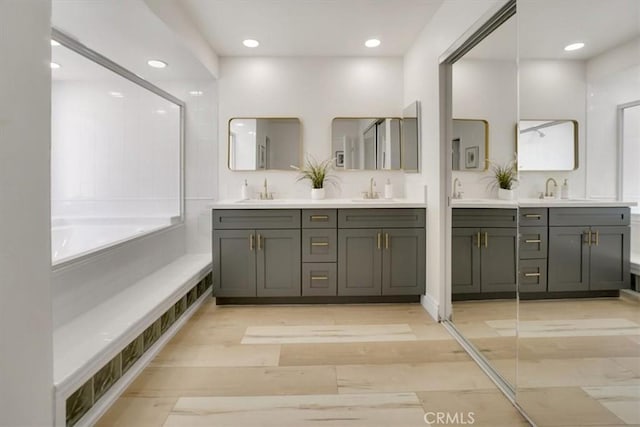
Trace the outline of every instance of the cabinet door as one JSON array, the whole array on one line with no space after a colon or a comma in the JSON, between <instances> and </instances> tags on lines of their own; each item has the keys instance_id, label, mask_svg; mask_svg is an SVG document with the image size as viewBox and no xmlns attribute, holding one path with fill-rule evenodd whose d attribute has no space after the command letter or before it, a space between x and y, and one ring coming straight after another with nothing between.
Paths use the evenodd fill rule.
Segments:
<instances>
[{"instance_id":1,"label":"cabinet door","mask_svg":"<svg viewBox=\"0 0 640 427\"><path fill-rule=\"evenodd\" d=\"M515 296L517 278L517 261L516 257L517 249L517 228L481 228L481 234L482 238L481 251L481 292L514 292Z\"/></svg>"},{"instance_id":2,"label":"cabinet door","mask_svg":"<svg viewBox=\"0 0 640 427\"><path fill-rule=\"evenodd\" d=\"M630 245L629 239L630 235L629 227L624 226L620 227L612 226L614 227L592 227L592 243L590 247L589 278L589 290L598 290L627 289L630 287L630 267L629 263Z\"/></svg>"},{"instance_id":3,"label":"cabinet door","mask_svg":"<svg viewBox=\"0 0 640 427\"><path fill-rule=\"evenodd\" d=\"M347 296L360 295L370 296L381 295L381 272L382 250L382 232L378 229L340 229L338 233L338 294Z\"/></svg>"},{"instance_id":4,"label":"cabinet door","mask_svg":"<svg viewBox=\"0 0 640 427\"><path fill-rule=\"evenodd\" d=\"M589 289L589 247L587 239L589 227L549 227L548 273L548 292L561 291L585 291Z\"/></svg>"},{"instance_id":5,"label":"cabinet door","mask_svg":"<svg viewBox=\"0 0 640 427\"><path fill-rule=\"evenodd\" d=\"M383 229L382 244L384 249L382 253L382 295L418 295L424 293L425 285L425 230L418 228L411 228L407 229Z\"/></svg>"},{"instance_id":6,"label":"cabinet door","mask_svg":"<svg viewBox=\"0 0 640 427\"><path fill-rule=\"evenodd\" d=\"M256 259L254 230L213 230L213 248L214 296L223 297L256 297Z\"/></svg>"},{"instance_id":7,"label":"cabinet door","mask_svg":"<svg viewBox=\"0 0 640 427\"><path fill-rule=\"evenodd\" d=\"M458 228L456 227L452 229L452 252L451 256L452 278L452 293L480 293L480 228Z\"/></svg>"},{"instance_id":8,"label":"cabinet door","mask_svg":"<svg viewBox=\"0 0 640 427\"><path fill-rule=\"evenodd\" d=\"M301 296L301 262L300 247L301 243L300 230L256 230L257 281L257 296L281 297L286 296Z\"/></svg>"}]
</instances>

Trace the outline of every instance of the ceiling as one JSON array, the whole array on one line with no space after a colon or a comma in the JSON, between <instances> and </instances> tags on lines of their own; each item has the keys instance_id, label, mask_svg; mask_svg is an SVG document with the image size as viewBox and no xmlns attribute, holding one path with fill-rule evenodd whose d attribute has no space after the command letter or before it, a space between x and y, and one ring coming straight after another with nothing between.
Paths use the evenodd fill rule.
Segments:
<instances>
[{"instance_id":1,"label":"ceiling","mask_svg":"<svg viewBox=\"0 0 640 427\"><path fill-rule=\"evenodd\" d=\"M215 51L222 56L403 56L444 0L180 0L182 5ZM244 47L241 42L246 38L257 39L261 45L254 49ZM382 43L378 48L366 48L363 43L370 38L379 38Z\"/></svg>"},{"instance_id":2,"label":"ceiling","mask_svg":"<svg viewBox=\"0 0 640 427\"><path fill-rule=\"evenodd\" d=\"M518 0L518 13L490 35L464 57L467 59L514 59L517 53L521 58L536 59L560 59L587 60L608 50L640 36L640 0ZM577 41L585 42L585 48L570 52L563 51L566 45Z\"/></svg>"}]
</instances>

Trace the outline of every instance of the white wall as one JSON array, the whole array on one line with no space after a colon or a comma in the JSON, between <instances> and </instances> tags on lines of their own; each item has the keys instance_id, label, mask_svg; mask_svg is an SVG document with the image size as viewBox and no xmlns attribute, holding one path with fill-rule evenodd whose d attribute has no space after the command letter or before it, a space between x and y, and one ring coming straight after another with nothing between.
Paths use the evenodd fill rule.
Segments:
<instances>
[{"instance_id":1,"label":"white wall","mask_svg":"<svg viewBox=\"0 0 640 427\"><path fill-rule=\"evenodd\" d=\"M452 114L454 118L487 120L489 129L488 159L495 164L503 165L514 160L517 113L517 71L514 57L513 61L503 60L463 59L455 63L452 68ZM451 178L460 180L465 198L497 198L497 188L492 187L493 177L490 165L487 171L454 171ZM461 146L461 163L464 164L464 150ZM482 168L483 157L479 161Z\"/></svg>"},{"instance_id":2,"label":"white wall","mask_svg":"<svg viewBox=\"0 0 640 427\"><path fill-rule=\"evenodd\" d=\"M589 60L586 66L586 74L588 83L587 112L587 126L588 144L587 148L588 196L592 198L612 199L616 197L617 185L617 114L616 107L621 104L633 101L640 100L640 37ZM634 163L637 167L637 158Z\"/></svg>"},{"instance_id":3,"label":"white wall","mask_svg":"<svg viewBox=\"0 0 640 427\"><path fill-rule=\"evenodd\" d=\"M505 3L501 1L479 0L471 2L463 0L447 0L427 24L404 58L404 105L418 99L421 103L421 145L422 153L421 174L406 174L406 186L409 192L418 192L423 186L427 185L427 271L426 296L423 303L433 316L443 316L447 298L444 290L446 271L444 254L446 233L445 228L445 168L440 141L441 128L439 119L441 97L439 67L439 58L466 30L491 9Z\"/></svg>"},{"instance_id":4,"label":"white wall","mask_svg":"<svg viewBox=\"0 0 640 427\"><path fill-rule=\"evenodd\" d=\"M38 0L0 0L0 7L0 108L0 376L0 426L47 426L53 424L53 372L50 273L50 191L49 187L50 159L50 24L50 2Z\"/></svg>"},{"instance_id":5,"label":"white wall","mask_svg":"<svg viewBox=\"0 0 640 427\"><path fill-rule=\"evenodd\" d=\"M573 171L559 172L555 171L543 172L520 172L519 198L538 197L538 193L545 190L545 181L550 177L554 177L559 186L567 179L569 185L571 198L584 198L586 194L587 157L586 104L586 65L584 61L570 60L543 60L521 59L519 63L519 96L520 118L524 120L555 119L563 119L578 120L578 169ZM526 55L525 51L520 55Z\"/></svg>"},{"instance_id":6,"label":"white wall","mask_svg":"<svg viewBox=\"0 0 640 427\"><path fill-rule=\"evenodd\" d=\"M310 198L310 184L296 181L298 173L278 171L232 172L227 168L227 128L229 119L233 117L300 117L302 127L303 151L320 160L333 156L331 149L331 122L334 117L381 117L400 116L404 108L402 58L282 58L228 57L221 60L221 76L219 82L219 104L220 108L218 138L219 195L221 199L240 199L241 184L247 179L252 195L261 191L264 179L268 178L270 191L274 192L276 198ZM395 185L397 196L402 196L404 184L404 172L365 171L361 172L337 172L341 181L338 188L327 188L328 197L355 197L368 188L368 181L371 176L376 178L378 191L383 191L384 182L389 177Z\"/></svg>"}]
</instances>

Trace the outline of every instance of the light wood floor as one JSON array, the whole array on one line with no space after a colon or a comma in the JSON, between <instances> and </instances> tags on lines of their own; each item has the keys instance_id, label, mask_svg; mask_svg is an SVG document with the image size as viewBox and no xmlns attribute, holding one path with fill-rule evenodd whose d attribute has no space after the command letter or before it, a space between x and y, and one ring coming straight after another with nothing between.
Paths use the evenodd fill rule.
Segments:
<instances>
[{"instance_id":1,"label":"light wood floor","mask_svg":"<svg viewBox=\"0 0 640 427\"><path fill-rule=\"evenodd\" d=\"M212 301L205 304L128 389L99 422L98 426L296 426L426 426L425 417L436 425L469 425L473 419L473 426L511 427L528 425L442 326L434 322L418 304L305 306L263 306L217 307ZM439 415L444 422L435 424Z\"/></svg>"}]
</instances>

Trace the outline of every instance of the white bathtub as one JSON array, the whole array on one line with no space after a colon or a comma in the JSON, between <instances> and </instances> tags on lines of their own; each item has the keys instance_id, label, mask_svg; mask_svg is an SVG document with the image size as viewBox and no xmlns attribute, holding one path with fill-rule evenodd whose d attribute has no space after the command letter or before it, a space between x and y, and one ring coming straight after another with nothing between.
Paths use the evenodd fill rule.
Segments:
<instances>
[{"instance_id":1,"label":"white bathtub","mask_svg":"<svg viewBox=\"0 0 640 427\"><path fill-rule=\"evenodd\" d=\"M177 218L161 218L154 217L150 218L57 218L52 221L52 265L59 264L136 237L168 226L176 222Z\"/></svg>"}]
</instances>

